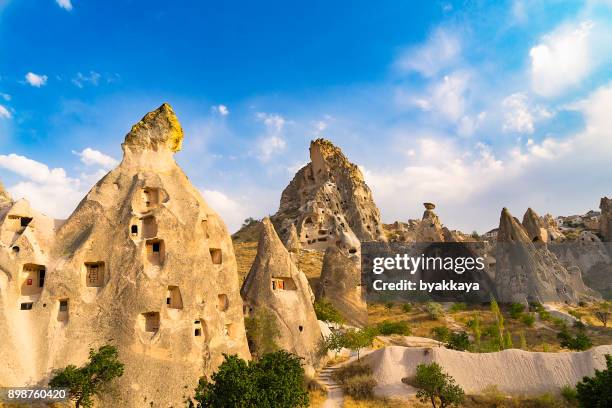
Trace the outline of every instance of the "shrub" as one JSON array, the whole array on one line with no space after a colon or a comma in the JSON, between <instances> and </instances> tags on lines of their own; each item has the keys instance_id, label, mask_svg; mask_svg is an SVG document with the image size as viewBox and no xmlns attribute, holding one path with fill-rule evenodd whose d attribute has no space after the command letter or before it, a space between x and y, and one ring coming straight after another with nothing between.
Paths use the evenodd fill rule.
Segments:
<instances>
[{"instance_id":1,"label":"shrub","mask_svg":"<svg viewBox=\"0 0 612 408\"><path fill-rule=\"evenodd\" d=\"M271 353L277 351L279 348L275 340L280 336L280 332L277 326L276 319L268 309L259 309L253 316L245 318L245 326L247 338L250 350L256 360L266 353Z\"/></svg>"},{"instance_id":2,"label":"shrub","mask_svg":"<svg viewBox=\"0 0 612 408\"><path fill-rule=\"evenodd\" d=\"M377 329L372 327L367 327L359 330L355 329L332 332L332 334L323 340L322 349L324 351L340 351L343 347L357 352L358 362L360 357L360 349L371 346L374 339L378 333Z\"/></svg>"},{"instance_id":3,"label":"shrub","mask_svg":"<svg viewBox=\"0 0 612 408\"><path fill-rule=\"evenodd\" d=\"M344 392L352 397L356 399L365 399L373 397L373 390L377 383L375 379L371 375L361 375L350 378L346 382L342 387Z\"/></svg>"},{"instance_id":4,"label":"shrub","mask_svg":"<svg viewBox=\"0 0 612 408\"><path fill-rule=\"evenodd\" d=\"M561 394L564 399L571 404L575 404L578 400L578 394L575 388L569 385L565 385L567 386L563 386L561 390Z\"/></svg>"},{"instance_id":5,"label":"shrub","mask_svg":"<svg viewBox=\"0 0 612 408\"><path fill-rule=\"evenodd\" d=\"M447 342L450 338L451 331L446 327L444 326L437 326L439 327L434 327L431 332L434 338L435 339L442 342Z\"/></svg>"},{"instance_id":6,"label":"shrub","mask_svg":"<svg viewBox=\"0 0 612 408\"><path fill-rule=\"evenodd\" d=\"M573 350L581 351L589 349L592 345L592 341L586 334L583 330L579 331L576 336L572 336L572 335L567 328L563 328L557 335L557 337L560 341L561 347L566 348Z\"/></svg>"},{"instance_id":7,"label":"shrub","mask_svg":"<svg viewBox=\"0 0 612 408\"><path fill-rule=\"evenodd\" d=\"M498 335L498 331L497 326L493 325L492 325L485 327L485 328L482 333L483 336L492 338L496 338Z\"/></svg>"},{"instance_id":8,"label":"shrub","mask_svg":"<svg viewBox=\"0 0 612 408\"><path fill-rule=\"evenodd\" d=\"M336 323L340 324L344 322L344 320L340 313L333 305L329 300L323 299L315 301L314 306L315 312L317 319L323 321L332 323Z\"/></svg>"},{"instance_id":9,"label":"shrub","mask_svg":"<svg viewBox=\"0 0 612 408\"><path fill-rule=\"evenodd\" d=\"M462 332L454 332L450 334L450 337L446 347L454 350L463 351L468 350L470 346L470 343L468 335L466 332L460 331Z\"/></svg>"},{"instance_id":10,"label":"shrub","mask_svg":"<svg viewBox=\"0 0 612 408\"><path fill-rule=\"evenodd\" d=\"M406 321L399 321L395 322L387 320L379 323L375 326L377 331L380 335L391 335L395 334L399 335L408 336L411 334L411 329L409 325Z\"/></svg>"},{"instance_id":11,"label":"shrub","mask_svg":"<svg viewBox=\"0 0 612 408\"><path fill-rule=\"evenodd\" d=\"M70 365L62 369L55 371L54 376L49 383L49 386L55 388L67 388L70 399L74 400L77 408L82 407L88 408L93 406L92 396L96 395L100 395L108 383L115 378L122 376L124 371L124 364L118 360L118 351L115 346L105 345L96 350L90 348L89 357L89 362L81 367Z\"/></svg>"},{"instance_id":12,"label":"shrub","mask_svg":"<svg viewBox=\"0 0 612 408\"><path fill-rule=\"evenodd\" d=\"M370 366L359 362L356 362L351 364L345 365L335 370L332 375L332 379L340 384L344 384L350 378L358 376L368 375L372 375L372 370Z\"/></svg>"},{"instance_id":13,"label":"shrub","mask_svg":"<svg viewBox=\"0 0 612 408\"><path fill-rule=\"evenodd\" d=\"M526 313L521 316L520 319L522 323L529 327L532 327L535 323L535 316L531 313Z\"/></svg>"},{"instance_id":14,"label":"shrub","mask_svg":"<svg viewBox=\"0 0 612 408\"><path fill-rule=\"evenodd\" d=\"M408 303L403 303L401 307L403 312L408 313L410 313L413 309L412 304Z\"/></svg>"},{"instance_id":15,"label":"shrub","mask_svg":"<svg viewBox=\"0 0 612 408\"><path fill-rule=\"evenodd\" d=\"M510 305L510 309L509 313L511 317L515 319L519 319L525 308L524 304L518 303L513 303Z\"/></svg>"},{"instance_id":16,"label":"shrub","mask_svg":"<svg viewBox=\"0 0 612 408\"><path fill-rule=\"evenodd\" d=\"M444 315L444 311L442 305L438 303L434 302L427 302L426 307L427 312L432 320L438 320Z\"/></svg>"},{"instance_id":17,"label":"shrub","mask_svg":"<svg viewBox=\"0 0 612 408\"><path fill-rule=\"evenodd\" d=\"M437 401L439 401L441 407L447 407L460 404L464 398L464 392L459 386L455 384L455 380L449 375L443 372L441 366L435 362L430 364L419 364L416 371L415 386L420 389L417 393L417 397L422 403L431 402L433 408L437 407Z\"/></svg>"},{"instance_id":18,"label":"shrub","mask_svg":"<svg viewBox=\"0 0 612 408\"><path fill-rule=\"evenodd\" d=\"M392 302L386 302L384 306L385 306L385 308L389 311L393 309L394 305L394 303Z\"/></svg>"},{"instance_id":19,"label":"shrub","mask_svg":"<svg viewBox=\"0 0 612 408\"><path fill-rule=\"evenodd\" d=\"M304 378L304 371L299 357L282 350L277 352L266 354L258 361L247 362L235 355L229 356L224 354L225 360L219 367L217 372L212 375L212 383L202 376L195 391L194 399L188 401L188 406L200 408L209 407L225 408L236 407L257 407L268 408L279 407L288 408L307 407L309 403L309 396L305 389Z\"/></svg>"},{"instance_id":20,"label":"shrub","mask_svg":"<svg viewBox=\"0 0 612 408\"><path fill-rule=\"evenodd\" d=\"M463 311L467 309L467 307L466 303L460 302L456 303L454 303L449 309L451 313L457 313L455 312Z\"/></svg>"},{"instance_id":21,"label":"shrub","mask_svg":"<svg viewBox=\"0 0 612 408\"><path fill-rule=\"evenodd\" d=\"M584 377L583 380L576 385L577 398L581 407L592 407L596 408L603 407L612 407L612 379L612 356L606 354L606 369L602 370L595 370L595 373L593 377Z\"/></svg>"}]
</instances>

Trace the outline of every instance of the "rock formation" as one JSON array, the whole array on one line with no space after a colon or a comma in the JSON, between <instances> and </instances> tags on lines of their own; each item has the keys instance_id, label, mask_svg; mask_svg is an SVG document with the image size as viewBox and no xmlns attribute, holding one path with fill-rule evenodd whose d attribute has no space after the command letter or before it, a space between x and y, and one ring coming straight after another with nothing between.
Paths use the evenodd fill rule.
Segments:
<instances>
[{"instance_id":1,"label":"rock formation","mask_svg":"<svg viewBox=\"0 0 612 408\"><path fill-rule=\"evenodd\" d=\"M245 303L245 310L248 315L254 315L261 311L269 312L275 318L280 334L277 342L280 347L303 358L305 363L310 369L318 364L318 347L322 338L320 329L314 309L312 291L305 275L297 269L289 253L277 235L269 218L264 218L262 225L256 258L242 286L241 293Z\"/></svg>"},{"instance_id":2,"label":"rock formation","mask_svg":"<svg viewBox=\"0 0 612 408\"><path fill-rule=\"evenodd\" d=\"M550 242L560 242L566 239L564 235L559 228L554 218L551 214L548 213L544 215L542 220L544 228L546 228L547 234Z\"/></svg>"},{"instance_id":3,"label":"rock formation","mask_svg":"<svg viewBox=\"0 0 612 408\"><path fill-rule=\"evenodd\" d=\"M600 208L601 212L599 225L600 227L600 232L605 242L612 242L612 200L606 197L602 197L600 203Z\"/></svg>"},{"instance_id":4,"label":"rock formation","mask_svg":"<svg viewBox=\"0 0 612 408\"><path fill-rule=\"evenodd\" d=\"M0 255L0 302L0 326L3 342L1 359L5 362L0 369L0 383L7 387L45 382L51 369L85 362L89 348L109 343L117 346L125 366L125 374L114 382L117 392L102 406L157 407L178 406L184 401L185 389L192 390L201 374L210 375L223 360L223 353L250 357L245 334L238 278L232 244L223 221L205 202L175 162L172 154L181 147L183 132L171 107L165 104L132 127L122 146L124 154L121 164L97 183L57 232L49 245L43 244L52 232L53 221L29 211L25 203L17 202L1 221L3 230L13 229L14 238L4 241L11 234L4 234Z\"/></svg>"},{"instance_id":5,"label":"rock formation","mask_svg":"<svg viewBox=\"0 0 612 408\"><path fill-rule=\"evenodd\" d=\"M351 237L342 237L340 241L344 243L337 246L331 246L326 250L319 284L316 291L316 299L328 299L349 323L358 326L364 326L367 322L367 307L364 290L361 281L360 247L358 239Z\"/></svg>"},{"instance_id":6,"label":"rock formation","mask_svg":"<svg viewBox=\"0 0 612 408\"><path fill-rule=\"evenodd\" d=\"M293 261L297 266L300 249L301 251L301 246L295 225L291 224L287 237L284 244L287 249L291 255Z\"/></svg>"},{"instance_id":7,"label":"rock formation","mask_svg":"<svg viewBox=\"0 0 612 408\"><path fill-rule=\"evenodd\" d=\"M11 202L12 200L10 196L6 190L5 189L1 181L0 182L0 205L7 202Z\"/></svg>"},{"instance_id":8,"label":"rock formation","mask_svg":"<svg viewBox=\"0 0 612 408\"><path fill-rule=\"evenodd\" d=\"M530 208L528 208L523 217L522 224L527 234L533 243L546 243L549 241L547 229L544 226L543 222L539 216Z\"/></svg>"},{"instance_id":9,"label":"rock formation","mask_svg":"<svg viewBox=\"0 0 612 408\"><path fill-rule=\"evenodd\" d=\"M595 295L592 291L584 285L579 271L568 271L548 248L545 242L534 246L534 240L525 228L504 208L501 213L496 252L496 290L499 300L503 302L530 302L565 301L575 303L584 297ZM532 212L528 211L528 218L532 217Z\"/></svg>"},{"instance_id":10,"label":"rock formation","mask_svg":"<svg viewBox=\"0 0 612 408\"><path fill-rule=\"evenodd\" d=\"M422 219L418 226L416 236L417 242L441 242L445 241L443 228L439 218L434 212L435 206L433 203L424 203L425 210L423 214Z\"/></svg>"},{"instance_id":11,"label":"rock formation","mask_svg":"<svg viewBox=\"0 0 612 408\"><path fill-rule=\"evenodd\" d=\"M354 235L361 241L384 240L379 211L373 201L371 192L364 180L362 173L356 165L349 162L341 150L325 139L318 139L311 142L310 149L311 162L298 171L294 178L282 193L279 211L271 218L280 234L285 240L291 224L295 224L302 248L322 251L336 244L340 235Z\"/></svg>"}]
</instances>

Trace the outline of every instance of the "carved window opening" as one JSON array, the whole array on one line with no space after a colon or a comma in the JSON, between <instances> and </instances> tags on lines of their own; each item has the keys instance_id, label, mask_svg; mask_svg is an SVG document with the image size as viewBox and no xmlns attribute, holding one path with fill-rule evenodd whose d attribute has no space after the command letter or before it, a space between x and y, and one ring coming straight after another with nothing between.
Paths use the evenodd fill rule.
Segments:
<instances>
[{"instance_id":1,"label":"carved window opening","mask_svg":"<svg viewBox=\"0 0 612 408\"><path fill-rule=\"evenodd\" d=\"M101 287L104 285L105 277L105 266L104 262L85 262L86 272L86 285L89 287Z\"/></svg>"}]
</instances>

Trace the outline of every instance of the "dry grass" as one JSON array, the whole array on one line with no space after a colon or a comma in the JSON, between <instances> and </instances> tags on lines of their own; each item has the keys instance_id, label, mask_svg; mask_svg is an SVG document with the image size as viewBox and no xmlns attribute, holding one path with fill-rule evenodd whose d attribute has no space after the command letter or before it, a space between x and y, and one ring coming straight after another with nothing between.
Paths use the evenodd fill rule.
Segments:
<instances>
[{"instance_id":1,"label":"dry grass","mask_svg":"<svg viewBox=\"0 0 612 408\"><path fill-rule=\"evenodd\" d=\"M253 263L256 256L257 250L257 242L234 242L234 249L236 258L239 277L241 282L242 282L248 273Z\"/></svg>"},{"instance_id":2,"label":"dry grass","mask_svg":"<svg viewBox=\"0 0 612 408\"><path fill-rule=\"evenodd\" d=\"M452 313L447 311L444 316L438 320L431 320L423 304L414 304L411 312L404 312L399 303L388 309L383 303L368 304L369 324L375 324L385 320L396 321L407 321L411 327L413 336L426 337L432 338L431 330L438 326L445 326L454 331L463 330L471 335L472 331L467 325L477 312L480 319L481 330L484 332L487 327L494 325L495 321L494 316L487 305L469 305L467 310ZM531 328L519 320L511 318L502 306L505 322L505 330L511 332L515 349L520 347L519 333L524 331L528 351L547 351L551 352L562 351L557 338L558 327L552 322L544 321L536 322ZM600 326L588 326L587 333L592 340L594 345L612 344L612 328L604 328ZM571 309L587 312L589 306L581 308L576 306ZM481 342L485 343L489 338L483 335Z\"/></svg>"},{"instance_id":3,"label":"dry grass","mask_svg":"<svg viewBox=\"0 0 612 408\"><path fill-rule=\"evenodd\" d=\"M309 392L310 402L309 407L315 408L319 408L322 407L327 398L327 394L325 391L319 390L312 390Z\"/></svg>"},{"instance_id":4,"label":"dry grass","mask_svg":"<svg viewBox=\"0 0 612 408\"><path fill-rule=\"evenodd\" d=\"M379 398L375 398L363 400L355 400L349 396L345 396L344 403L344 408L395 408L406 407L408 406L413 407L413 405L406 405L405 401L395 399Z\"/></svg>"}]
</instances>

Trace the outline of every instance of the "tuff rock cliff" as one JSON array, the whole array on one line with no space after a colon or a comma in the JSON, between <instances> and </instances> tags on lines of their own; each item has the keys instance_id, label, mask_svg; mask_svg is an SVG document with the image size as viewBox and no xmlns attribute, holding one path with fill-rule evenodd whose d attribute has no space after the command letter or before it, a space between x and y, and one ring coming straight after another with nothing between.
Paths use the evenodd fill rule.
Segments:
<instances>
[{"instance_id":1,"label":"tuff rock cliff","mask_svg":"<svg viewBox=\"0 0 612 408\"><path fill-rule=\"evenodd\" d=\"M612 199L606 197L602 197L600 201L600 208L601 212L600 221L600 232L605 242L612 242Z\"/></svg>"},{"instance_id":2,"label":"tuff rock cliff","mask_svg":"<svg viewBox=\"0 0 612 408\"><path fill-rule=\"evenodd\" d=\"M210 375L223 360L223 352L249 358L238 279L232 244L223 221L206 203L175 162L173 155L181 146L183 131L171 107L165 103L132 127L122 146L124 155L122 162L95 185L55 234L53 221L31 210L24 201L15 203L1 218L0 272L0 328L3 340L0 384L18 386L46 381L51 370L71 364L79 365L86 361L89 348L109 343L117 346L125 366L125 374L114 382L115 392L102 406L157 407L177 406L183 403L186 389L193 389L201 375Z\"/></svg>"},{"instance_id":3,"label":"tuff rock cliff","mask_svg":"<svg viewBox=\"0 0 612 408\"><path fill-rule=\"evenodd\" d=\"M496 261L495 285L498 299L503 302L536 302L559 301L576 303L581 299L597 295L585 286L579 270L567 270L547 246L542 231L534 220L540 218L530 208L525 215L525 224L529 227L529 231L505 208L501 212L495 257Z\"/></svg>"},{"instance_id":4,"label":"tuff rock cliff","mask_svg":"<svg viewBox=\"0 0 612 408\"><path fill-rule=\"evenodd\" d=\"M245 310L248 315L254 316L263 311L272 316L275 320L280 333L277 343L282 348L303 358L308 371L311 375L319 362L318 347L322 339L321 332L313 306L314 297L306 276L296 266L290 254L280 240L268 217L263 218L256 258L242 286L241 294L245 304Z\"/></svg>"}]
</instances>

